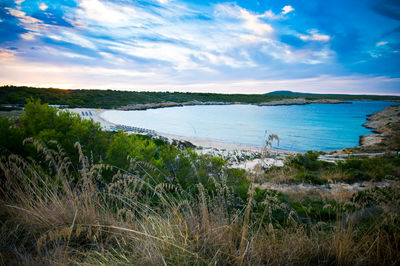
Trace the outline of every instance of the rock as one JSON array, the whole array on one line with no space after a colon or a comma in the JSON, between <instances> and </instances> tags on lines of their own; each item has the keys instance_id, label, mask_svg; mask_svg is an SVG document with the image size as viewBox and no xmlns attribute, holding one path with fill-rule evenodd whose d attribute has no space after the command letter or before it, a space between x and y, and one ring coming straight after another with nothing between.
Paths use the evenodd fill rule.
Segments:
<instances>
[{"instance_id":1,"label":"rock","mask_svg":"<svg viewBox=\"0 0 400 266\"><path fill-rule=\"evenodd\" d=\"M308 100L304 98L297 98L293 99L287 99L275 101L266 102L258 104L258 106L270 106L289 105L303 105L316 103L329 104L331 104L351 103L352 102L340 101L342 100L328 99L327 99Z\"/></svg>"},{"instance_id":2,"label":"rock","mask_svg":"<svg viewBox=\"0 0 400 266\"><path fill-rule=\"evenodd\" d=\"M360 136L359 143L361 147L370 147L374 146L377 147L381 146L381 149L396 149L400 148L398 147L395 139L400 136L400 105L392 105L379 112L372 114L367 117L368 122L364 123L363 126L367 128L372 129L375 134L366 135Z\"/></svg>"}]
</instances>

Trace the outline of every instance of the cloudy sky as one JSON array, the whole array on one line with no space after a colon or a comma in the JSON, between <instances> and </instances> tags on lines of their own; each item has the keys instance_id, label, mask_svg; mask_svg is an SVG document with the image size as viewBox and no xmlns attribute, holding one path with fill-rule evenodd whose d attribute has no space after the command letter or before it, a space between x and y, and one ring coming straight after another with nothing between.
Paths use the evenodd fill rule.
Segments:
<instances>
[{"instance_id":1,"label":"cloudy sky","mask_svg":"<svg viewBox=\"0 0 400 266\"><path fill-rule=\"evenodd\" d=\"M214 0L49 0L0 0L0 84L27 85L45 87L72 88L123 89L168 91L206 91L230 93L263 93L275 90L290 90L307 92L340 93L400 94L400 2L396 0L257 0L218 1Z\"/></svg>"}]
</instances>

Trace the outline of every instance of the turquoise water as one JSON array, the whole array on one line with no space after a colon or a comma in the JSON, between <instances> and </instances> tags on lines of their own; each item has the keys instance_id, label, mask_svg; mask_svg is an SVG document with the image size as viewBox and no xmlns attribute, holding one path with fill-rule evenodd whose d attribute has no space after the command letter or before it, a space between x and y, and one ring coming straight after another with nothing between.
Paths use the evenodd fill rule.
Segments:
<instances>
[{"instance_id":1,"label":"turquoise water","mask_svg":"<svg viewBox=\"0 0 400 266\"><path fill-rule=\"evenodd\" d=\"M371 102L361 101L348 104L320 104L280 106L230 105L211 105L176 107L138 111L107 111L102 114L103 118L111 122L118 124L141 127L171 134L218 140L230 142L263 146L265 134L277 134L280 139L279 146L273 145L276 148L303 152L309 150L329 151L358 145L360 135L370 134L372 132L361 125L366 122L367 115L381 110L396 103L375 101Z\"/></svg>"}]
</instances>

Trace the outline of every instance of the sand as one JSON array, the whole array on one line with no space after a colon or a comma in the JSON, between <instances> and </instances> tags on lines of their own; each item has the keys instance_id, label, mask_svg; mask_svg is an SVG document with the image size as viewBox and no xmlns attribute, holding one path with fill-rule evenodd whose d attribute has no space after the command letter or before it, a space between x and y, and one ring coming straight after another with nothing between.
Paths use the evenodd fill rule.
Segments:
<instances>
[{"instance_id":1,"label":"sand","mask_svg":"<svg viewBox=\"0 0 400 266\"><path fill-rule=\"evenodd\" d=\"M263 151L263 147L247 144L243 144L210 139L202 138L187 136L176 135L163 132L156 131L156 135L164 137L170 140L188 141L189 142L196 146L201 147L204 149L213 149L231 151L247 151L260 153ZM91 119L95 122L99 122L104 130L111 130L109 128L117 125L103 118L102 115L103 112L108 111L107 109L101 109L79 108L73 108L68 111L80 114L82 118ZM298 152L275 149L271 149L271 152L286 154L295 154ZM91 112L93 116L82 116L82 112Z\"/></svg>"},{"instance_id":2,"label":"sand","mask_svg":"<svg viewBox=\"0 0 400 266\"><path fill-rule=\"evenodd\" d=\"M196 146L196 151L200 154L206 154L214 156L218 156L226 159L232 168L242 168L251 171L260 166L264 168L268 168L272 166L282 166L286 157L295 154L298 152L275 149L269 149L266 155L263 147L247 144L243 144L210 139L177 135L156 131L154 135L163 137L167 139L171 142L174 140L189 142ZM71 112L80 114L83 119L90 119L95 122L99 122L104 130L111 130L111 127L115 127L117 125L101 117L104 111L108 111L105 109L77 108L69 109L70 113ZM260 159L262 154L269 158ZM138 132L126 132L129 134ZM85 115L81 115L83 111ZM87 112L90 115L86 115Z\"/></svg>"},{"instance_id":3,"label":"sand","mask_svg":"<svg viewBox=\"0 0 400 266\"><path fill-rule=\"evenodd\" d=\"M67 110L73 113L78 113L82 118L86 119L90 119L95 122L99 122L101 126L104 130L111 130L109 129L113 126L115 126L115 124L104 119L103 118L101 115L103 112L108 111L107 109L102 109L84 108L73 108ZM90 114L89 113L89 111L92 115L87 116L86 113ZM81 114L84 113L85 113L85 115Z\"/></svg>"}]
</instances>

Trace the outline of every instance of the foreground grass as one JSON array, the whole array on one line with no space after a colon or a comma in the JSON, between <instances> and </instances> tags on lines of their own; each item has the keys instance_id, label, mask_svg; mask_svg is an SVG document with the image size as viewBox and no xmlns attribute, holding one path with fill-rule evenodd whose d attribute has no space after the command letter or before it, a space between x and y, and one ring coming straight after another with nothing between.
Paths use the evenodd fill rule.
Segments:
<instances>
[{"instance_id":1,"label":"foreground grass","mask_svg":"<svg viewBox=\"0 0 400 266\"><path fill-rule=\"evenodd\" d=\"M143 176L144 166L132 160L129 170L118 170L109 183L102 182L102 169L112 169L112 166L91 163L77 144L80 166L76 169L60 147L55 152L42 146L38 149L42 155L42 162L11 155L2 158L0 168L2 173L0 215L0 260L6 264L92 264L96 265L143 264L201 265L205 264L236 265L266 264L271 265L289 264L348 265L395 265L400 263L400 216L400 191L397 183L385 189L371 190L348 197L339 197L331 199L305 197L306 201L289 200L296 195L286 195L249 188L247 202L241 205L234 202L233 189L224 180L217 182L214 178L215 188L211 194L200 184L189 193L174 185L161 183L156 185L147 183L148 177ZM324 210L333 211L328 215L324 215ZM43 167L44 162L49 169Z\"/></svg>"},{"instance_id":2,"label":"foreground grass","mask_svg":"<svg viewBox=\"0 0 400 266\"><path fill-rule=\"evenodd\" d=\"M162 142L137 136L129 136L121 132L113 134L101 130L100 126L70 113L60 111L28 100L24 115L17 121L0 119L0 261L5 264L107 264L173 264L193 265L214 264L224 265L283 264L316 264L321 265L344 264L372 265L377 264L391 265L399 264L399 233L400 195L398 182L383 189L374 189L354 194L340 193L328 196L315 193L283 193L255 188L244 170L229 169L222 158L196 155L188 149L181 149ZM360 164L349 161L346 172L338 172L337 177L349 181L344 173L362 171L368 180L379 180L383 175L396 174L396 160L364 160ZM318 174L338 166L326 165L315 160L315 153L293 159L286 167L296 172Z\"/></svg>"}]
</instances>

